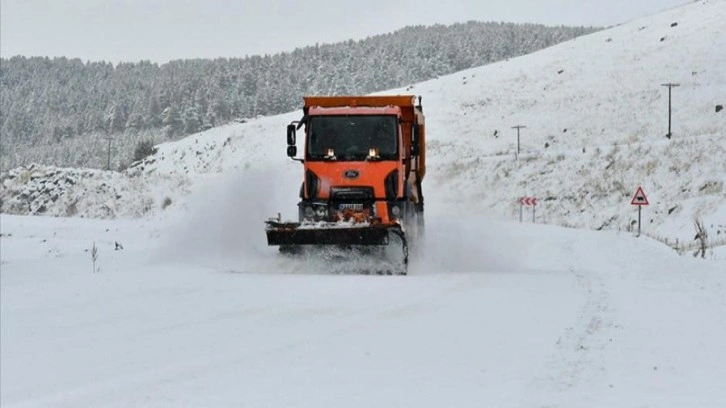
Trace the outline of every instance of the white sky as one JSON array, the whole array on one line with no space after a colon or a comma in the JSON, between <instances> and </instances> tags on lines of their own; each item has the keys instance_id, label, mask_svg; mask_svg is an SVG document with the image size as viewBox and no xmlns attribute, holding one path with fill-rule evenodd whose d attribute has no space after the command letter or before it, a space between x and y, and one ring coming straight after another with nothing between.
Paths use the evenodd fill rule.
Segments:
<instances>
[{"instance_id":1,"label":"white sky","mask_svg":"<svg viewBox=\"0 0 726 408\"><path fill-rule=\"evenodd\" d=\"M243 57L249 55L289 51L301 46L336 42L390 32L408 25L464 22L469 20L519 22L574 25L613 25L683 4L689 0L396 0L337 1L245 0L0 0L0 54L6 58L16 55L77 57L84 60L133 61L144 59L159 62L184 58Z\"/></svg>"}]
</instances>

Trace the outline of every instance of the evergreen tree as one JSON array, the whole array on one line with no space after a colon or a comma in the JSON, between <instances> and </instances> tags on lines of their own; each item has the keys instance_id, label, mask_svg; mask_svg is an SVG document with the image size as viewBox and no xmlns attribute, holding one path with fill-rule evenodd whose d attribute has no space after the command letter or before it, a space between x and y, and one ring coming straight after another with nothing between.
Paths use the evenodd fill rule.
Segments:
<instances>
[{"instance_id":1,"label":"evergreen tree","mask_svg":"<svg viewBox=\"0 0 726 408\"><path fill-rule=\"evenodd\" d=\"M185 134L190 134L198 132L202 129L202 119L198 109L200 109L195 105L192 104L187 106L185 110L184 119L184 130Z\"/></svg>"},{"instance_id":2,"label":"evergreen tree","mask_svg":"<svg viewBox=\"0 0 726 408\"><path fill-rule=\"evenodd\" d=\"M153 129L158 128L162 125L162 109L160 101L157 95L153 92L148 95L147 100L147 107L146 112L144 118L145 127Z\"/></svg>"},{"instance_id":3,"label":"evergreen tree","mask_svg":"<svg viewBox=\"0 0 726 408\"><path fill-rule=\"evenodd\" d=\"M124 108L119 103L114 102L109 108L106 115L105 122L106 128L109 134L119 132L123 132L126 126L126 122L127 120Z\"/></svg>"},{"instance_id":4,"label":"evergreen tree","mask_svg":"<svg viewBox=\"0 0 726 408\"><path fill-rule=\"evenodd\" d=\"M171 138L175 136L180 134L182 130L182 121L179 113L177 109L172 106L168 106L162 113L162 129L163 133L166 137Z\"/></svg>"}]
</instances>

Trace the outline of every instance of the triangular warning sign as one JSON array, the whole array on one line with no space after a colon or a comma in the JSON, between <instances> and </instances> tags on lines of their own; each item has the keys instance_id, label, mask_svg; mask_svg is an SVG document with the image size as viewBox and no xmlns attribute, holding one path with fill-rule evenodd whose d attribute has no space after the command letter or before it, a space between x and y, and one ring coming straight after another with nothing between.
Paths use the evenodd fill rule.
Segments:
<instances>
[{"instance_id":1,"label":"triangular warning sign","mask_svg":"<svg viewBox=\"0 0 726 408\"><path fill-rule=\"evenodd\" d=\"M647 198L642 188L642 187L639 186L631 201L631 205L649 205L648 199Z\"/></svg>"}]
</instances>

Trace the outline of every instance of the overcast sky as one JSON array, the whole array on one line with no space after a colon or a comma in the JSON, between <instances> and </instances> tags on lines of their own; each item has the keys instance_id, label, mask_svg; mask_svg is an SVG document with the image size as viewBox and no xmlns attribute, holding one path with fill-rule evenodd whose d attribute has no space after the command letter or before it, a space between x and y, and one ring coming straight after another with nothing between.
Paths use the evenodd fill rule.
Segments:
<instances>
[{"instance_id":1,"label":"overcast sky","mask_svg":"<svg viewBox=\"0 0 726 408\"><path fill-rule=\"evenodd\" d=\"M549 25L614 25L680 5L690 0L356 0L129 0L0 0L0 54L6 58L16 55L77 57L85 60L128 61L149 60L162 63L173 59L188 58L239 57L257 54L272 54L308 45L336 42L390 32L408 25L464 22L469 20L542 23Z\"/></svg>"}]
</instances>

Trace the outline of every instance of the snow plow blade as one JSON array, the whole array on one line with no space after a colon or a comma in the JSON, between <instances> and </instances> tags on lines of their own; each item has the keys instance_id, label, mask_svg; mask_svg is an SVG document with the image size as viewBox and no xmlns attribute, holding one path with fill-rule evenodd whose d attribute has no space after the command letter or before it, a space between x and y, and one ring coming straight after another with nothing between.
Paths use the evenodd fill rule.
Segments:
<instances>
[{"instance_id":1,"label":"snow plow blade","mask_svg":"<svg viewBox=\"0 0 726 408\"><path fill-rule=\"evenodd\" d=\"M388 274L407 274L408 250L405 234L399 225L390 225L342 226L338 224L302 224L294 222L287 222L267 221L266 235L269 246L279 246L282 253L295 254L308 250L315 254L316 249L328 248L343 249L337 254L344 258L343 254L348 254L351 259L381 260L380 265L370 267L370 261L366 265L366 269L360 272L365 273Z\"/></svg>"},{"instance_id":2,"label":"snow plow blade","mask_svg":"<svg viewBox=\"0 0 726 408\"><path fill-rule=\"evenodd\" d=\"M269 223L267 232L268 245L272 246L283 245L388 245L388 231L390 227L340 227L300 228L300 223Z\"/></svg>"}]
</instances>

